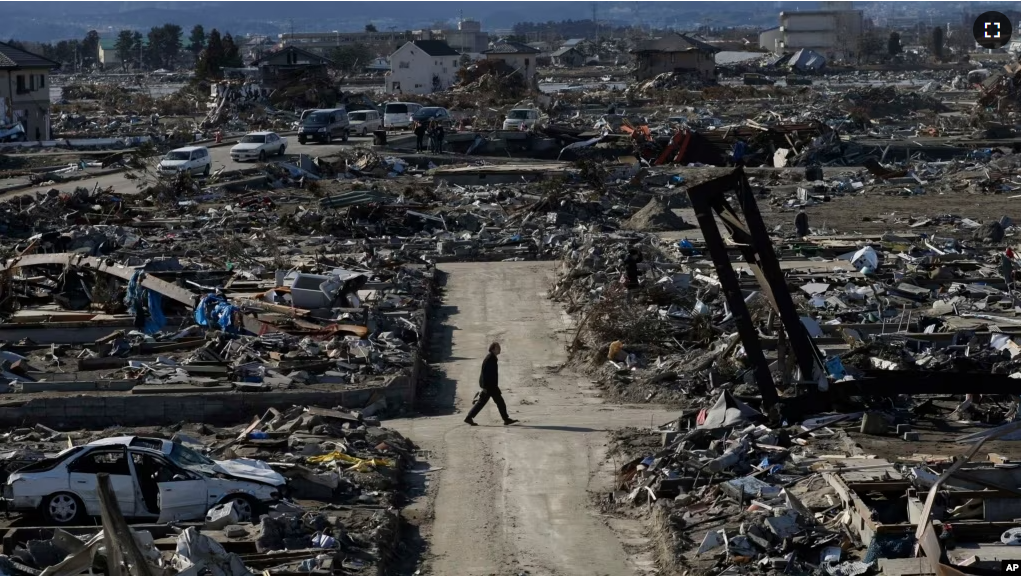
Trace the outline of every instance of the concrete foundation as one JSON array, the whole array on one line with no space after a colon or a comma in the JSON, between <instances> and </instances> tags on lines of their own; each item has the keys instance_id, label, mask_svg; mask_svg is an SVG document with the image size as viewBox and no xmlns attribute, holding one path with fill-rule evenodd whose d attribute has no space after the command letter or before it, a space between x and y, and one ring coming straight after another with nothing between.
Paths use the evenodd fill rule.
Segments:
<instances>
[{"instance_id":1,"label":"concrete foundation","mask_svg":"<svg viewBox=\"0 0 1021 576\"><path fill-rule=\"evenodd\" d=\"M367 405L374 394L382 394L391 406L414 403L418 369L408 375L396 377L386 388L379 387L330 391L286 391L247 393L239 392L192 394L129 395L121 394L95 395L69 395L4 402L0 407L0 426L11 427L40 423L54 429L102 428L114 426L145 426L168 425L184 421L209 423L215 425L229 425L249 421L256 415L261 415L271 406L279 409L297 405L312 405L324 407L340 406L356 410Z\"/></svg>"}]
</instances>

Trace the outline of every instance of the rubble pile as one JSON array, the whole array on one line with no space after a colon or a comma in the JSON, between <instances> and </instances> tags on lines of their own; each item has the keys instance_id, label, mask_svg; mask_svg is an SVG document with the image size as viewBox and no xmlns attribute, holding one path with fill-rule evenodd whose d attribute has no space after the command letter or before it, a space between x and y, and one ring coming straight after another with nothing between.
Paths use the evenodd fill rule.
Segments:
<instances>
[{"instance_id":1,"label":"rubble pile","mask_svg":"<svg viewBox=\"0 0 1021 576\"><path fill-rule=\"evenodd\" d=\"M409 95L404 97L410 101L420 102L432 106L442 106L451 110L481 112L487 107L510 105L533 93L528 81L521 72L498 60L482 60L458 71L459 82L446 91L438 91L426 96Z\"/></svg>"},{"instance_id":2,"label":"rubble pile","mask_svg":"<svg viewBox=\"0 0 1021 576\"><path fill-rule=\"evenodd\" d=\"M655 93L670 90L685 90L696 91L701 90L710 85L703 77L696 73L672 72L665 72L645 81L633 84L625 90L625 95L628 99L653 97Z\"/></svg>"},{"instance_id":3,"label":"rubble pile","mask_svg":"<svg viewBox=\"0 0 1021 576\"><path fill-rule=\"evenodd\" d=\"M849 89L841 94L841 105L849 110L860 109L870 116L904 115L916 111L926 111L930 113L946 112L948 108L938 99L911 91L898 90L895 86L869 87L857 87Z\"/></svg>"},{"instance_id":4,"label":"rubble pile","mask_svg":"<svg viewBox=\"0 0 1021 576\"><path fill-rule=\"evenodd\" d=\"M791 424L774 425L769 418L727 390L717 391L704 408L684 411L677 419L654 430L618 430L613 449L628 460L619 469L614 493L607 494L604 507L624 513L647 504L654 528L669 545L661 554L662 566L717 575L744 565L755 570L822 571L829 574L884 573L910 563L922 567L975 565L995 567L1014 538L1010 521L987 533L972 530L1007 516L990 505L997 497L971 492L998 480L1010 482L1013 460L992 446L985 462L943 454L919 453L886 459L868 453L859 445L872 438L918 439L916 428L942 409L930 399L912 399L877 409L818 414ZM1017 437L1017 422L957 438L960 443ZM915 557L916 531L933 541L924 543L926 557ZM974 549L985 550L976 558Z\"/></svg>"},{"instance_id":5,"label":"rubble pile","mask_svg":"<svg viewBox=\"0 0 1021 576\"><path fill-rule=\"evenodd\" d=\"M978 101L978 105L989 108L994 108L999 112L1017 109L1018 103L1021 99L1021 67L1016 64L1011 64L1006 66L1004 71L989 75L982 83L982 94Z\"/></svg>"},{"instance_id":6,"label":"rubble pile","mask_svg":"<svg viewBox=\"0 0 1021 576\"><path fill-rule=\"evenodd\" d=\"M139 472L140 500L135 504L130 484L119 480L108 484L116 510L103 501L73 517L56 508L46 513L53 524L73 530L20 528L5 547L0 562L19 574L34 570L102 569L116 558L91 554L99 543L110 549L124 536L112 528L127 517L138 519L157 515L191 523L181 528L162 523L128 528L150 570L174 574L203 568L238 576L262 571L387 570L397 550L399 520L396 514L403 470L414 462L416 446L397 432L379 427L378 418L365 409L360 413L338 408L298 406L269 410L249 424L219 429L204 423L181 423L171 427L140 429L134 437L84 430L57 432L42 425L3 434L10 449L2 457L3 473L16 497L30 497L35 489L29 480L42 479L49 472L39 469L45 455L61 452L54 463L61 470L67 460L110 455L109 446L128 446L131 461ZM168 465L189 475L192 482L207 483L213 498L217 482L250 494L240 497L228 493L206 505L205 489L197 509L162 510L157 494L171 487L186 488L183 482L170 482ZM98 515L102 507L102 526L79 528L93 524L86 516ZM141 475L142 467L153 474L151 486ZM25 520L33 520L34 511L24 511ZM271 494L258 486L273 487Z\"/></svg>"},{"instance_id":7,"label":"rubble pile","mask_svg":"<svg viewBox=\"0 0 1021 576\"><path fill-rule=\"evenodd\" d=\"M579 320L570 348L573 364L597 379L607 396L622 403L654 402L678 407L677 419L652 429L621 432L615 442L626 463L618 467L614 491L606 496L604 509L627 515L649 515L660 543L659 567L676 572L733 573L737 570L847 573L886 572L902 560L932 566L996 565L1004 555L996 546L1013 538L1013 518L984 533L973 529L1009 516L995 512L994 493L973 493L994 479L1013 484L1008 445L990 448L989 463L974 463L956 477L955 450L946 455L947 429L962 442L1017 438L1020 396L1011 392L1011 380L1021 377L1021 350L1011 336L1017 303L1012 290L1021 263L1013 249L1017 229L1009 217L980 221L953 215L900 220L900 233L842 236L820 226L796 235L774 217L763 223L753 204L768 198L773 206L821 206L828 203L812 184L786 185L788 174L757 172L753 184L733 184L741 216L720 216L720 230L731 242L709 241L707 231L637 235L589 231L563 247L551 298L562 302ZM919 176L873 165L820 180L838 204L864 183L879 190ZM725 197L727 176L707 181L689 169L682 180L657 180L686 191L696 212L701 198ZM933 531L923 559L914 558L915 532ZM974 171L973 178L986 179L1013 160L1001 155L989 175ZM922 167L936 175L962 166ZM633 287L626 271L634 262L639 273ZM721 270L720 255L730 262L732 278Z\"/></svg>"},{"instance_id":8,"label":"rubble pile","mask_svg":"<svg viewBox=\"0 0 1021 576\"><path fill-rule=\"evenodd\" d=\"M683 218L673 213L666 198L652 198L646 206L637 212L623 224L623 228L643 232L656 232L679 231L691 229L696 227L685 222Z\"/></svg>"}]
</instances>

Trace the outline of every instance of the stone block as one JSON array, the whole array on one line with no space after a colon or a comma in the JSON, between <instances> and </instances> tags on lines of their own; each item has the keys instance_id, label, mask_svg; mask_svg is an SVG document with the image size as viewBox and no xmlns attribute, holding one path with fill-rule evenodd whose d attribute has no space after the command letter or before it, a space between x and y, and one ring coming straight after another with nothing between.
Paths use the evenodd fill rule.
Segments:
<instances>
[{"instance_id":1,"label":"stone block","mask_svg":"<svg viewBox=\"0 0 1021 576\"><path fill-rule=\"evenodd\" d=\"M860 431L862 434L877 435L884 435L887 433L888 427L885 417L881 413L875 412L865 413L861 424Z\"/></svg>"},{"instance_id":2,"label":"stone block","mask_svg":"<svg viewBox=\"0 0 1021 576\"><path fill-rule=\"evenodd\" d=\"M904 433L902 437L906 441L918 441L920 437L919 432L909 432Z\"/></svg>"}]
</instances>

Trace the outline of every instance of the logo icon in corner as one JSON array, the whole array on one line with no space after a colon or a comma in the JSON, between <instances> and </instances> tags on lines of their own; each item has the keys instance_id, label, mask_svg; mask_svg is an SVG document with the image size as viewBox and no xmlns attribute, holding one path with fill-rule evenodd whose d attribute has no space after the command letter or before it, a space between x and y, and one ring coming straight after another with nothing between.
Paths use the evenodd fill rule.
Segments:
<instances>
[{"instance_id":1,"label":"logo icon in corner","mask_svg":"<svg viewBox=\"0 0 1021 576\"><path fill-rule=\"evenodd\" d=\"M1002 13L994 11L990 11L982 14L977 18L973 26L973 34L977 43L985 49L997 49L1007 45L1010 41L1013 29L1010 19Z\"/></svg>"}]
</instances>

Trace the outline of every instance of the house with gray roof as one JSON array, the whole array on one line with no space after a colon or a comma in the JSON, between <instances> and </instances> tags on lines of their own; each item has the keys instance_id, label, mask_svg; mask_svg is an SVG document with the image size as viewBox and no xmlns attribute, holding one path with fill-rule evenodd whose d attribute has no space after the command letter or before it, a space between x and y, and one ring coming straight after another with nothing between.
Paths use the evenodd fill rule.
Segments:
<instances>
[{"instance_id":1,"label":"house with gray roof","mask_svg":"<svg viewBox=\"0 0 1021 576\"><path fill-rule=\"evenodd\" d=\"M50 140L50 101L49 92L50 86L49 75L52 70L59 68L59 63L0 41L0 136L12 134L19 123L27 140Z\"/></svg>"}]
</instances>

